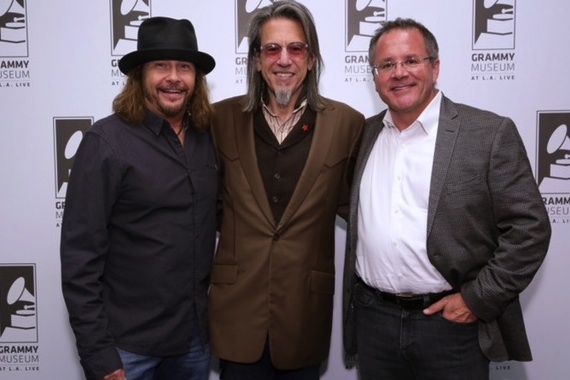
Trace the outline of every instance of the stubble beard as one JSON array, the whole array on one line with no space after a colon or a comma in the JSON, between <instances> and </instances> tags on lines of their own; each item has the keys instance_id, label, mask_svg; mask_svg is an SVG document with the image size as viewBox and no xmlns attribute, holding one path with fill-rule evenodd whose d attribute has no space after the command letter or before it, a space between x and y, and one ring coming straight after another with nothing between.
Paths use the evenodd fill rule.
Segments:
<instances>
[{"instance_id":1,"label":"stubble beard","mask_svg":"<svg viewBox=\"0 0 570 380\"><path fill-rule=\"evenodd\" d=\"M179 106L171 106L163 102L160 98L157 92L152 92L145 86L143 86L143 90L144 96L147 102L155 106L160 113L167 117L175 117L179 115L182 111L186 109L189 101L189 96L186 96L184 102Z\"/></svg>"}]
</instances>

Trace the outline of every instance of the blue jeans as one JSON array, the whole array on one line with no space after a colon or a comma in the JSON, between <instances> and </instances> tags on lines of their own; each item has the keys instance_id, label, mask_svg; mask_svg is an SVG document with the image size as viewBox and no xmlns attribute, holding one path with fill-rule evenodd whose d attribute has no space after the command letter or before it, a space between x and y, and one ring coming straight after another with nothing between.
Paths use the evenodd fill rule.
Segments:
<instances>
[{"instance_id":1,"label":"blue jeans","mask_svg":"<svg viewBox=\"0 0 570 380\"><path fill-rule=\"evenodd\" d=\"M396 305L381 299L379 295L358 283L355 290L354 304L355 308L358 357L358 369L361 380L489 380L489 362L483 354L478 343L478 323L463 324L450 322L439 313L433 316L425 316L421 310L405 310Z\"/></svg>"},{"instance_id":2,"label":"blue jeans","mask_svg":"<svg viewBox=\"0 0 570 380\"><path fill-rule=\"evenodd\" d=\"M163 357L156 357L140 355L125 351L121 349L117 349L122 360L125 372L128 380L208 380L210 371L210 352L208 344L202 345L200 338L197 334L192 340L190 352L179 356Z\"/></svg>"}]
</instances>

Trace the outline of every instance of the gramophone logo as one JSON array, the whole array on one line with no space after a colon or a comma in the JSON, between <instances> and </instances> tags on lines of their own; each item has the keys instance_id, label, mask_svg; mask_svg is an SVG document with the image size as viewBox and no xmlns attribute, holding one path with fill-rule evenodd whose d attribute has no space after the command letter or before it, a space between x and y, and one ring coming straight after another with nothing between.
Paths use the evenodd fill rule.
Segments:
<instances>
[{"instance_id":1,"label":"gramophone logo","mask_svg":"<svg viewBox=\"0 0 570 380\"><path fill-rule=\"evenodd\" d=\"M346 0L346 44L345 48L346 52L368 52L370 39L376 30L382 26L387 21L387 0Z\"/></svg>"},{"instance_id":2,"label":"gramophone logo","mask_svg":"<svg viewBox=\"0 0 570 380\"><path fill-rule=\"evenodd\" d=\"M473 31L471 61L471 79L478 81L515 80L515 29L516 13L515 0L473 0Z\"/></svg>"},{"instance_id":3,"label":"gramophone logo","mask_svg":"<svg viewBox=\"0 0 570 380\"><path fill-rule=\"evenodd\" d=\"M473 44L473 50L515 49L515 0L474 0Z\"/></svg>"},{"instance_id":4,"label":"gramophone logo","mask_svg":"<svg viewBox=\"0 0 570 380\"><path fill-rule=\"evenodd\" d=\"M236 16L236 42L235 46L236 50L236 54L248 54L248 44L247 31L250 20L254 11L258 9L272 4L275 0L236 0L235 4L236 8L235 12Z\"/></svg>"},{"instance_id":5,"label":"gramophone logo","mask_svg":"<svg viewBox=\"0 0 570 380\"><path fill-rule=\"evenodd\" d=\"M38 343L36 299L35 265L31 264L23 265L0 265L0 343Z\"/></svg>"},{"instance_id":6,"label":"gramophone logo","mask_svg":"<svg viewBox=\"0 0 570 380\"><path fill-rule=\"evenodd\" d=\"M0 0L0 57L28 57L27 31L27 17L26 13L25 0Z\"/></svg>"},{"instance_id":7,"label":"gramophone logo","mask_svg":"<svg viewBox=\"0 0 570 380\"><path fill-rule=\"evenodd\" d=\"M137 46L138 30L142 22L146 19L151 17L151 7L150 0L110 0L111 4L112 32L112 47L111 54L114 56L122 56L132 51L136 50Z\"/></svg>"},{"instance_id":8,"label":"gramophone logo","mask_svg":"<svg viewBox=\"0 0 570 380\"><path fill-rule=\"evenodd\" d=\"M566 112L558 112L538 111L538 134L537 165L538 171L537 180L541 193L546 194L555 194L570 193L570 111Z\"/></svg>"},{"instance_id":9,"label":"gramophone logo","mask_svg":"<svg viewBox=\"0 0 570 380\"><path fill-rule=\"evenodd\" d=\"M552 223L570 224L570 111L538 111L537 150L537 182Z\"/></svg>"},{"instance_id":10,"label":"gramophone logo","mask_svg":"<svg viewBox=\"0 0 570 380\"><path fill-rule=\"evenodd\" d=\"M93 124L93 117L86 117L84 118L54 118L55 165L56 171L55 175L56 179L56 199L65 199L68 181L75 156L80 143L84 135ZM63 211L63 207L59 201L55 208L61 208Z\"/></svg>"},{"instance_id":11,"label":"gramophone logo","mask_svg":"<svg viewBox=\"0 0 570 380\"><path fill-rule=\"evenodd\" d=\"M368 53L370 40L376 30L381 27L387 21L387 0L346 0L346 33L344 65L345 82L359 83L372 81L371 68L368 61Z\"/></svg>"}]
</instances>

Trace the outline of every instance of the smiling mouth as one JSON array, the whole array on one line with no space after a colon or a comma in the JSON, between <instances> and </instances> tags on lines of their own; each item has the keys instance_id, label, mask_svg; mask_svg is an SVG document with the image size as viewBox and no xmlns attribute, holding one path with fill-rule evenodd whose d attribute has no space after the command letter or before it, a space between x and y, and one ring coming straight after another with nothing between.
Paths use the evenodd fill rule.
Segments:
<instances>
[{"instance_id":1,"label":"smiling mouth","mask_svg":"<svg viewBox=\"0 0 570 380\"><path fill-rule=\"evenodd\" d=\"M170 95L173 96L184 94L185 91L182 89L159 89L159 92L168 96Z\"/></svg>"},{"instance_id":2,"label":"smiling mouth","mask_svg":"<svg viewBox=\"0 0 570 380\"><path fill-rule=\"evenodd\" d=\"M413 86L413 84L408 84L404 85L401 85L392 87L392 91L396 91L395 92L401 91L412 88Z\"/></svg>"},{"instance_id":3,"label":"smiling mouth","mask_svg":"<svg viewBox=\"0 0 570 380\"><path fill-rule=\"evenodd\" d=\"M172 89L167 88L163 88L158 90L165 93L181 93L185 90L182 89L176 88L170 88Z\"/></svg>"}]
</instances>

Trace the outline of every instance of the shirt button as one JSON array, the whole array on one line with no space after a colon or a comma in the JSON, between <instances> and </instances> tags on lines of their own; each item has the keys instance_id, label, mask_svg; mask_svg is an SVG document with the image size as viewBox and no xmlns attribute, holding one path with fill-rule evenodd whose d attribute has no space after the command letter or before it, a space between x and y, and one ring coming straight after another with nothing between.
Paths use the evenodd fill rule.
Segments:
<instances>
[{"instance_id":1,"label":"shirt button","mask_svg":"<svg viewBox=\"0 0 570 380\"><path fill-rule=\"evenodd\" d=\"M280 174L278 173L274 173L274 178L278 180L281 178Z\"/></svg>"},{"instance_id":2,"label":"shirt button","mask_svg":"<svg viewBox=\"0 0 570 380\"><path fill-rule=\"evenodd\" d=\"M273 203L277 203L278 201L278 197L276 196L272 196L271 200L272 200Z\"/></svg>"}]
</instances>

